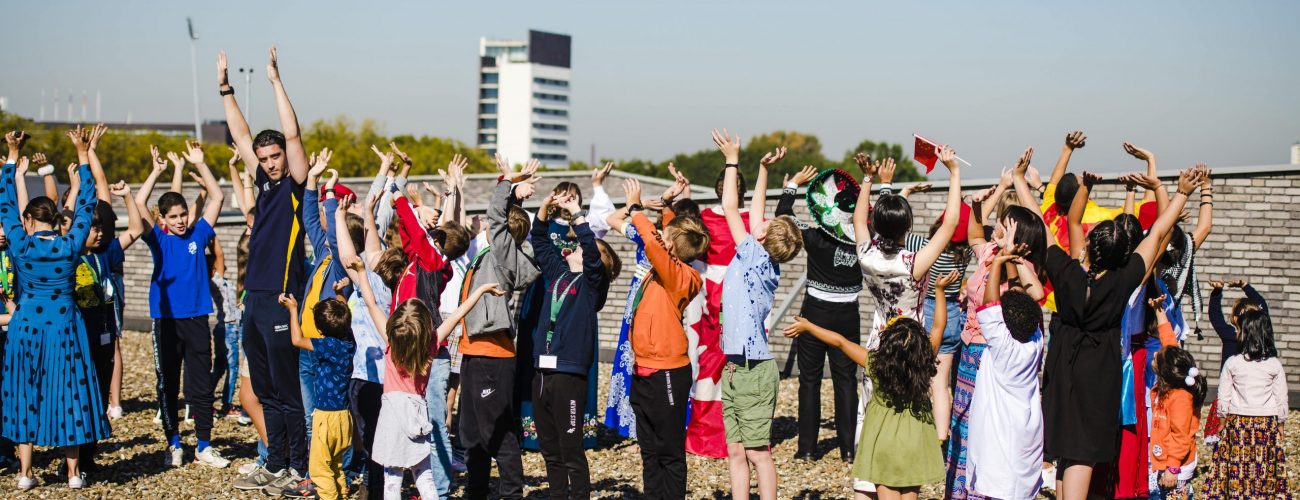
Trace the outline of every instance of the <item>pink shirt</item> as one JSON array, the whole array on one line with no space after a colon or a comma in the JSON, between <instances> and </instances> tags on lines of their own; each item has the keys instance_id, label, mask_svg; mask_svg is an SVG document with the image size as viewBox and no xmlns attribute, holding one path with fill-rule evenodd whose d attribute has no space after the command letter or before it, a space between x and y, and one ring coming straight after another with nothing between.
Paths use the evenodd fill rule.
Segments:
<instances>
[{"instance_id":1,"label":"pink shirt","mask_svg":"<svg viewBox=\"0 0 1300 500\"><path fill-rule=\"evenodd\" d=\"M407 374L396 367L392 360L391 347L385 349L385 366L383 387L384 393L395 392L403 392L416 395L423 398L427 387L429 376L428 372L416 375Z\"/></svg>"},{"instance_id":2,"label":"pink shirt","mask_svg":"<svg viewBox=\"0 0 1300 500\"><path fill-rule=\"evenodd\" d=\"M966 344L985 344L986 340L982 334L977 315L979 310L984 304L984 297L989 271L994 258L1001 249L995 244L991 242L985 244L975 253L976 265L966 282L966 302L967 320L961 333L962 340ZM1005 279L1000 288L1004 292L1009 289L1009 285ZM1026 266L1033 270L1034 266L1026 260Z\"/></svg>"}]
</instances>

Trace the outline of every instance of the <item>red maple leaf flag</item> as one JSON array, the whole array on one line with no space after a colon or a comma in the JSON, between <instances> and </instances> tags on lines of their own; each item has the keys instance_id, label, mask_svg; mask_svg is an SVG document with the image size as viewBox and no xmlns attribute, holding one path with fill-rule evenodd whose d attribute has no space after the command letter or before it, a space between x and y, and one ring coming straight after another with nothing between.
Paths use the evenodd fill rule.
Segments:
<instances>
[{"instance_id":1,"label":"red maple leaf flag","mask_svg":"<svg viewBox=\"0 0 1300 500\"><path fill-rule=\"evenodd\" d=\"M937 146L934 142L924 138L918 134L914 134L915 139L914 150L914 160L926 166L926 173L929 174L933 169L938 161Z\"/></svg>"}]
</instances>

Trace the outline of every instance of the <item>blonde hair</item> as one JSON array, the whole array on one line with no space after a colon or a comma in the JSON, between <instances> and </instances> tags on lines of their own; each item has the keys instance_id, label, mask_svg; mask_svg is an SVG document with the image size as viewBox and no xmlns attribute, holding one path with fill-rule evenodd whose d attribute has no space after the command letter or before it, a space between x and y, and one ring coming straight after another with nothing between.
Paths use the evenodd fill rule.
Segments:
<instances>
[{"instance_id":1,"label":"blonde hair","mask_svg":"<svg viewBox=\"0 0 1300 500\"><path fill-rule=\"evenodd\" d=\"M703 226L700 220L689 217L676 217L664 227L664 232L672 228L673 253L679 259L685 262L689 262L697 259L706 252L710 242L710 237Z\"/></svg>"},{"instance_id":2,"label":"blonde hair","mask_svg":"<svg viewBox=\"0 0 1300 500\"><path fill-rule=\"evenodd\" d=\"M794 259L803 247L802 233L792 216L785 215L777 217L770 222L762 245L774 262L784 263Z\"/></svg>"},{"instance_id":3,"label":"blonde hair","mask_svg":"<svg viewBox=\"0 0 1300 500\"><path fill-rule=\"evenodd\" d=\"M387 354L399 371L406 375L424 374L429 370L433 356L431 349L436 338L431 311L425 303L418 299L409 299L398 304L386 325L389 341L389 350Z\"/></svg>"}]
</instances>

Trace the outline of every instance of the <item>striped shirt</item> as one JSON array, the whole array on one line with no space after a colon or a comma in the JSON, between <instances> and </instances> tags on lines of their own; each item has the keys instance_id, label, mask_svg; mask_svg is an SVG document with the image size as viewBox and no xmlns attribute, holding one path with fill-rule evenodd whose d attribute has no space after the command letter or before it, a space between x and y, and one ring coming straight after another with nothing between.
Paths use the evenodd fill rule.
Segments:
<instances>
[{"instance_id":1,"label":"striped shirt","mask_svg":"<svg viewBox=\"0 0 1300 500\"><path fill-rule=\"evenodd\" d=\"M927 281L927 290L934 291L937 278L946 275L955 269L959 274L959 279L945 288L945 296L950 297L955 297L959 295L966 273L968 265L958 264L953 253L944 250L931 267ZM929 239L914 233L908 233L905 242L906 249L913 252L919 252L925 245L929 243ZM968 264L974 256L967 246L966 250L967 256L965 260Z\"/></svg>"}]
</instances>

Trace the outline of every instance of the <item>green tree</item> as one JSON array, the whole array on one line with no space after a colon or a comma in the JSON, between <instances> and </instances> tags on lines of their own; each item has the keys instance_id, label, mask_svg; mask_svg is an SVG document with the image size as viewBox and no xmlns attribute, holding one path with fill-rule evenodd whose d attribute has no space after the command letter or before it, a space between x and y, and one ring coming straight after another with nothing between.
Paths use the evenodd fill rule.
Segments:
<instances>
[{"instance_id":1,"label":"green tree","mask_svg":"<svg viewBox=\"0 0 1300 500\"><path fill-rule=\"evenodd\" d=\"M880 160L886 158L894 158L896 166L894 182L916 182L923 181L927 178L918 170L917 165L906 153L902 145L896 143L876 142L868 139L862 141L853 149L846 152L844 156L844 169L857 175L861 174L854 161L854 156L859 152L865 153L873 160Z\"/></svg>"}]
</instances>

